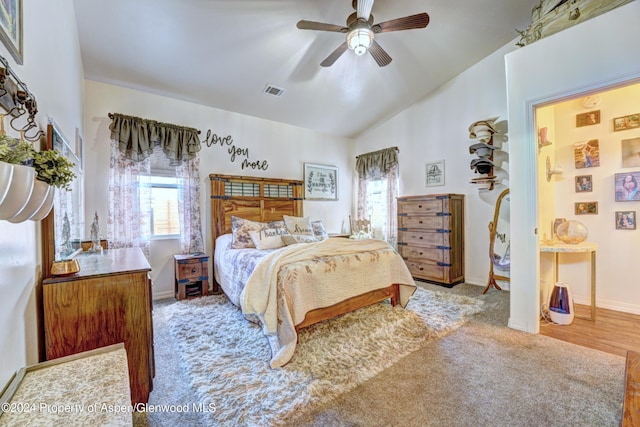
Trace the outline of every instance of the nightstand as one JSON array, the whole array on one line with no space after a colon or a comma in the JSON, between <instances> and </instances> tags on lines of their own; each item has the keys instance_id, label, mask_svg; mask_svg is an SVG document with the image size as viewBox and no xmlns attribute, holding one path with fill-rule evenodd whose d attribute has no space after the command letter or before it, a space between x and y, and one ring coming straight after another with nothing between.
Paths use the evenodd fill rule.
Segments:
<instances>
[{"instance_id":1,"label":"nightstand","mask_svg":"<svg viewBox=\"0 0 640 427\"><path fill-rule=\"evenodd\" d=\"M175 273L175 298L179 300L207 295L209 286L208 277L208 261L209 257L203 253L198 254L177 254L173 255L174 259Z\"/></svg>"}]
</instances>

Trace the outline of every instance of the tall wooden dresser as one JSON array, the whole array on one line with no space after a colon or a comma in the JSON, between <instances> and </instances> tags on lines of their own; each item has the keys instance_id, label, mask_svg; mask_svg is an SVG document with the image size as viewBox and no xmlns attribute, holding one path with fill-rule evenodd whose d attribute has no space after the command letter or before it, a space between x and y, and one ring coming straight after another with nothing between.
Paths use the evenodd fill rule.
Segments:
<instances>
[{"instance_id":1,"label":"tall wooden dresser","mask_svg":"<svg viewBox=\"0 0 640 427\"><path fill-rule=\"evenodd\" d=\"M404 259L414 278L431 282L450 287L464 281L464 194L432 194L428 195L398 197L398 251Z\"/></svg>"},{"instance_id":2,"label":"tall wooden dresser","mask_svg":"<svg viewBox=\"0 0 640 427\"><path fill-rule=\"evenodd\" d=\"M148 276L151 269L140 248L107 249L104 254L82 253L77 257L81 268L79 272L71 276L54 277L43 280L43 304L46 359L49 360L123 342L127 355L132 404L147 402L155 373L154 366L151 281Z\"/></svg>"}]
</instances>

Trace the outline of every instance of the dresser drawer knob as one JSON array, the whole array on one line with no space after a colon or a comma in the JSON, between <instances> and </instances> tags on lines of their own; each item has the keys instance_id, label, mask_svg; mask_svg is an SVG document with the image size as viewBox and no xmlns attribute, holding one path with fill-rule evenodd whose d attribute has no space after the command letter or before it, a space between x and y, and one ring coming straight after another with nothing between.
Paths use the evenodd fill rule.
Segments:
<instances>
[{"instance_id":1,"label":"dresser drawer knob","mask_svg":"<svg viewBox=\"0 0 640 427\"><path fill-rule=\"evenodd\" d=\"M420 236L419 239L422 240L423 238L423 236Z\"/></svg>"},{"instance_id":2,"label":"dresser drawer knob","mask_svg":"<svg viewBox=\"0 0 640 427\"><path fill-rule=\"evenodd\" d=\"M422 205L418 205L418 208L422 208Z\"/></svg>"},{"instance_id":3,"label":"dresser drawer knob","mask_svg":"<svg viewBox=\"0 0 640 427\"><path fill-rule=\"evenodd\" d=\"M421 220L420 219L419 224L423 224L423 221Z\"/></svg>"},{"instance_id":4,"label":"dresser drawer knob","mask_svg":"<svg viewBox=\"0 0 640 427\"><path fill-rule=\"evenodd\" d=\"M195 273L196 272L196 268L193 268L191 271L191 273Z\"/></svg>"}]
</instances>

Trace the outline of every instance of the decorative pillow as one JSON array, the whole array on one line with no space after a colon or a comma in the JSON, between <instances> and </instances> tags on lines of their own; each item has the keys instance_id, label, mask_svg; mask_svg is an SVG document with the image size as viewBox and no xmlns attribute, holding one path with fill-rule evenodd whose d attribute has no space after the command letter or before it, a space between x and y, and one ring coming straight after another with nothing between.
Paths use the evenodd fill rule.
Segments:
<instances>
[{"instance_id":1,"label":"decorative pillow","mask_svg":"<svg viewBox=\"0 0 640 427\"><path fill-rule=\"evenodd\" d=\"M298 243L311 243L319 241L313 236L303 235L288 234L290 235L283 235L281 238L285 245L292 245Z\"/></svg>"},{"instance_id":2,"label":"decorative pillow","mask_svg":"<svg viewBox=\"0 0 640 427\"><path fill-rule=\"evenodd\" d=\"M284 222L287 229L292 235L306 235L314 237L313 229L309 217L297 217L293 216L283 215Z\"/></svg>"},{"instance_id":3,"label":"decorative pillow","mask_svg":"<svg viewBox=\"0 0 640 427\"><path fill-rule=\"evenodd\" d=\"M254 244L250 234L251 231L259 231L266 228L267 224L261 222L253 221L239 217L231 216L232 230L233 241L231 247L234 249L251 248L255 248L255 244Z\"/></svg>"},{"instance_id":4,"label":"decorative pillow","mask_svg":"<svg viewBox=\"0 0 640 427\"><path fill-rule=\"evenodd\" d=\"M311 224L315 238L319 241L325 240L325 239L329 238L329 236L321 220L319 220L311 222Z\"/></svg>"},{"instance_id":5,"label":"decorative pillow","mask_svg":"<svg viewBox=\"0 0 640 427\"><path fill-rule=\"evenodd\" d=\"M275 221L268 223L253 221L239 217L231 216L233 241L231 246L233 249L254 248L256 247L251 237L250 232L253 231L259 231L272 228L285 228L284 221Z\"/></svg>"},{"instance_id":6,"label":"decorative pillow","mask_svg":"<svg viewBox=\"0 0 640 427\"><path fill-rule=\"evenodd\" d=\"M260 250L279 248L285 246L283 239L284 236L291 236L284 226L283 227L273 228L266 228L259 231L250 231L249 233L256 248Z\"/></svg>"}]
</instances>

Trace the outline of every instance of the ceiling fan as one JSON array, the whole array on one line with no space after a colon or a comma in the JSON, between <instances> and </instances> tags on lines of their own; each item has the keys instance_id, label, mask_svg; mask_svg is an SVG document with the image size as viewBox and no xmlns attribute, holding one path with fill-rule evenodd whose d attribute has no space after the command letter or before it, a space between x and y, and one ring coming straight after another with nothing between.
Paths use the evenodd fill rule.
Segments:
<instances>
[{"instance_id":1,"label":"ceiling fan","mask_svg":"<svg viewBox=\"0 0 640 427\"><path fill-rule=\"evenodd\" d=\"M374 0L353 0L352 5L356 12L347 17L346 26L337 25L304 20L300 20L297 24L297 29L326 31L346 33L346 40L320 63L321 67L329 67L349 48L353 50L357 56L363 55L368 51L380 67L387 65L393 60L382 47L375 41L375 34L386 32L423 28L429 24L429 14L421 13L374 24L374 18L371 12Z\"/></svg>"}]
</instances>

